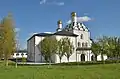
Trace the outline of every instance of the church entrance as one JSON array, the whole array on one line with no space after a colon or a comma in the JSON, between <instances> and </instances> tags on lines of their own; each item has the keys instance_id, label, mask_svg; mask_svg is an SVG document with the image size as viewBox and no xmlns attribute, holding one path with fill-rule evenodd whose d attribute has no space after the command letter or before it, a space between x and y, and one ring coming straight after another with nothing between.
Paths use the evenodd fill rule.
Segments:
<instances>
[{"instance_id":1,"label":"church entrance","mask_svg":"<svg viewBox=\"0 0 120 79\"><path fill-rule=\"evenodd\" d=\"M85 54L81 54L81 61L85 61Z\"/></svg>"}]
</instances>

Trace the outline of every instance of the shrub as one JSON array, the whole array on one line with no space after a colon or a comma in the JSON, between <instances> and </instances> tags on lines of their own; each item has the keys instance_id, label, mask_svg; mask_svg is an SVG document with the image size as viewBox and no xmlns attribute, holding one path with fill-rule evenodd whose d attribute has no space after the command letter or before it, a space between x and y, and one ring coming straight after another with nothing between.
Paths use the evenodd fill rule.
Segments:
<instances>
[{"instance_id":1,"label":"shrub","mask_svg":"<svg viewBox=\"0 0 120 79\"><path fill-rule=\"evenodd\" d=\"M26 63L27 59L24 57L22 57L22 61L23 65Z\"/></svg>"},{"instance_id":2,"label":"shrub","mask_svg":"<svg viewBox=\"0 0 120 79\"><path fill-rule=\"evenodd\" d=\"M87 65L85 66L90 65L94 65L103 64L103 62L101 61L87 61L83 62L68 62L64 63L66 62L60 63L50 64L54 66L54 65L57 66L72 66L83 65ZM47 64L24 64L24 66L45 66L49 64ZM105 64L109 64L116 63L116 61L114 60L107 60L106 59ZM120 61L118 61L119 62L120 64ZM18 64L21 65L23 64Z\"/></svg>"},{"instance_id":3,"label":"shrub","mask_svg":"<svg viewBox=\"0 0 120 79\"><path fill-rule=\"evenodd\" d=\"M63 65L67 66L76 65L92 65L103 64L103 62L101 61L87 61L83 62L74 62L62 63L58 63L53 65L59 65L63 66ZM111 61L110 59L109 61L107 60L106 59L105 64L109 64L116 63L116 61L114 60ZM120 63L120 61L117 62Z\"/></svg>"}]
</instances>

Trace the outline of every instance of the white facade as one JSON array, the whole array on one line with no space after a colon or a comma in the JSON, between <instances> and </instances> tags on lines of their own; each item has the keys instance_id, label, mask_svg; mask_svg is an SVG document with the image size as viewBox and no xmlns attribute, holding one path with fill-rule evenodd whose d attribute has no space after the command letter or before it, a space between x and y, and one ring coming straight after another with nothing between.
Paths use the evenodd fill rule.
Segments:
<instances>
[{"instance_id":1,"label":"white facade","mask_svg":"<svg viewBox=\"0 0 120 79\"><path fill-rule=\"evenodd\" d=\"M35 61L35 37L30 37L32 38L28 41L27 42L27 52L28 50L27 54L28 53L27 59L31 61Z\"/></svg>"},{"instance_id":2,"label":"white facade","mask_svg":"<svg viewBox=\"0 0 120 79\"><path fill-rule=\"evenodd\" d=\"M69 62L73 62L88 61L92 61L93 59L94 54L91 52L90 47L91 49L91 44L92 42L90 38L90 32L86 26L82 23L77 22L77 16L75 12L74 11L71 15L72 22L69 24L64 28L62 28L62 21L60 21L59 19L58 24L57 32L51 34L49 33L50 34L46 33L40 33L39 35L39 33L32 36L27 42L28 54L28 58L26 58L30 61L37 62L41 62L41 63L45 62L44 58L41 54L40 46L39 48L38 45L41 41L42 40L48 35L50 35L54 37L58 40L62 39L60 38L68 37L73 45L75 49L74 50L72 55L70 56L69 61ZM56 54L52 56L52 59L53 63L60 63L60 60L58 55ZM67 59L67 57L65 56L63 56L61 62L68 62ZM101 58L99 55L97 58L98 61L102 59ZM106 55L105 57L104 55L104 59L107 59Z\"/></svg>"}]
</instances>

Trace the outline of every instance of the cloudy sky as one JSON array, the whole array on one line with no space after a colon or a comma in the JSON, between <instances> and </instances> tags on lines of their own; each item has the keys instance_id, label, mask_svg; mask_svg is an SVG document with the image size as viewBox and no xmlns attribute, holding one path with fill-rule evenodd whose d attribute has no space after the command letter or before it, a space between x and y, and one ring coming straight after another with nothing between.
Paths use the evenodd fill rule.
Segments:
<instances>
[{"instance_id":1,"label":"cloudy sky","mask_svg":"<svg viewBox=\"0 0 120 79\"><path fill-rule=\"evenodd\" d=\"M26 47L26 40L33 34L37 32L45 32L43 31L51 32L49 31L53 32L56 30L57 26L57 20L61 19L63 22L64 27L66 24L70 22L70 13L74 11L77 13L78 18L77 18L80 22L84 22L85 25L90 29L91 33L91 38L95 38L102 35L116 36L120 36L120 8L119 10L120 4L120 0L0 0L0 20L5 16L6 16L9 11L12 12L14 20L16 27L16 31L20 32L19 33L19 36L21 47L24 48Z\"/></svg>"}]
</instances>

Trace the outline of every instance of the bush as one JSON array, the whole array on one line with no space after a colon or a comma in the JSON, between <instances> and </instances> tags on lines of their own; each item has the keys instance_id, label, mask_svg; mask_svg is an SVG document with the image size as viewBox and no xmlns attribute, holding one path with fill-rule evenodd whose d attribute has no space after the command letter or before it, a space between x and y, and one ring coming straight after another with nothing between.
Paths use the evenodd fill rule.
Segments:
<instances>
[{"instance_id":1,"label":"bush","mask_svg":"<svg viewBox=\"0 0 120 79\"><path fill-rule=\"evenodd\" d=\"M13 65L11 66L15 65L15 62L9 60L8 63L8 65ZM3 60L0 61L0 66L5 66L5 61Z\"/></svg>"},{"instance_id":2,"label":"bush","mask_svg":"<svg viewBox=\"0 0 120 79\"><path fill-rule=\"evenodd\" d=\"M22 57L22 63L25 64L27 60L25 57Z\"/></svg>"},{"instance_id":3,"label":"bush","mask_svg":"<svg viewBox=\"0 0 120 79\"><path fill-rule=\"evenodd\" d=\"M10 60L8 64L13 66L14 64L15 66L15 62L11 61Z\"/></svg>"},{"instance_id":4,"label":"bush","mask_svg":"<svg viewBox=\"0 0 120 79\"><path fill-rule=\"evenodd\" d=\"M83 65L87 65L85 66L90 65L94 65L103 64L103 62L101 61L87 61L83 62L70 62L66 63L68 62L64 63L66 62L63 63L59 63L51 64L52 65L55 66L53 65L58 66L72 66ZM24 66L45 66L50 64L24 64ZM116 63L116 61L114 60L107 60L106 59L105 64L109 64ZM17 64L21 66L23 64ZM120 63L120 61L117 62Z\"/></svg>"},{"instance_id":5,"label":"bush","mask_svg":"<svg viewBox=\"0 0 120 79\"><path fill-rule=\"evenodd\" d=\"M63 66L63 65L67 66L76 65L92 65L103 64L103 62L101 61L87 61L83 62L75 62L63 63L58 63L53 65L59 65ZM106 59L105 64L109 64L116 63L116 62L120 63L120 59L119 61L111 60L113 61L109 60L107 60Z\"/></svg>"}]
</instances>

